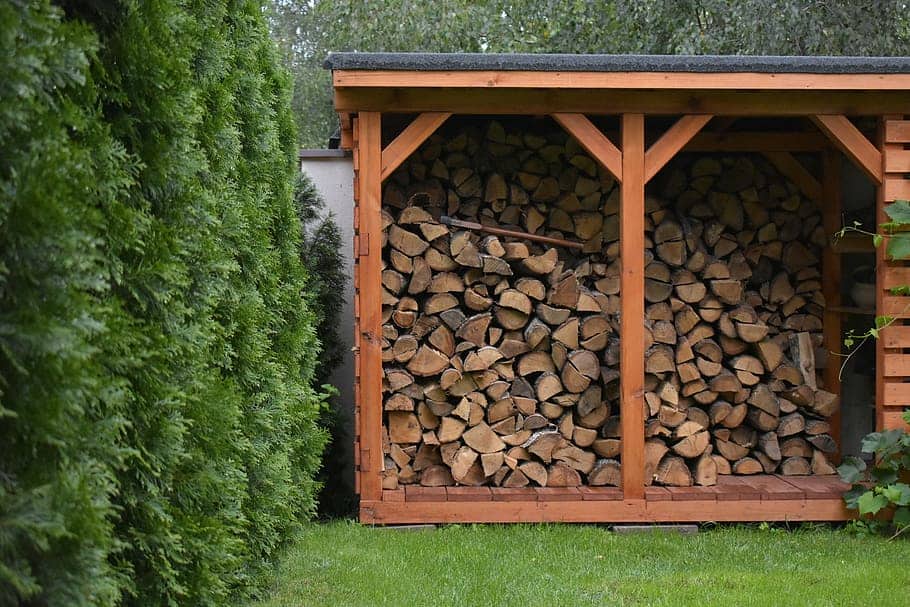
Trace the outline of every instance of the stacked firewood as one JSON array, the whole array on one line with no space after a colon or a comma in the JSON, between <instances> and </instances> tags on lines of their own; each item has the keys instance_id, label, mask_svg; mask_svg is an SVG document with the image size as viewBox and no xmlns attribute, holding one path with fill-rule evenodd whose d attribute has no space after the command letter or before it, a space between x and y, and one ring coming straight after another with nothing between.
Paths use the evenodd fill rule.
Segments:
<instances>
[{"instance_id":1,"label":"stacked firewood","mask_svg":"<svg viewBox=\"0 0 910 607\"><path fill-rule=\"evenodd\" d=\"M535 486L618 485L620 480L618 189L613 179L563 133L507 133L499 122L434 135L386 184L383 199L384 484ZM758 167L746 158L722 161L705 157L664 179L663 200L647 201L646 286L646 461L648 477L664 484L712 484L718 473L750 474L764 470L793 474L828 472L825 454L834 448L824 420L837 407L832 395L818 389L814 360L821 333L818 212L766 166ZM533 236L546 236L559 243L541 242ZM485 227L506 229L491 235ZM476 222L466 229L457 220Z\"/></svg>"},{"instance_id":2,"label":"stacked firewood","mask_svg":"<svg viewBox=\"0 0 910 607\"><path fill-rule=\"evenodd\" d=\"M646 477L665 485L715 484L718 474L782 473L787 475L834 474L828 456L837 450L827 418L837 411L838 397L822 389L818 371L827 363L822 343L822 318L824 307L819 267L821 250L826 240L817 207L757 158L701 158L666 175L662 196L673 204L648 200L645 300L648 348L646 352Z\"/></svg>"}]
</instances>

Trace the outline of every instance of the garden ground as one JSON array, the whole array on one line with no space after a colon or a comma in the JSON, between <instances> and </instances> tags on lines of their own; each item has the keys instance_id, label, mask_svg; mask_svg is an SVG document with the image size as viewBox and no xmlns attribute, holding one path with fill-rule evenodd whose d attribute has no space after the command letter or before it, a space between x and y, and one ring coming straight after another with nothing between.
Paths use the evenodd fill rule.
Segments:
<instances>
[{"instance_id":1,"label":"garden ground","mask_svg":"<svg viewBox=\"0 0 910 607\"><path fill-rule=\"evenodd\" d=\"M618 535L601 526L565 525L452 525L424 531L402 531L369 527L341 521L307 526L296 544L286 553L273 594L261 607L297 606L540 605L699 605L747 606L814 605L907 605L910 595L910 541L857 536L826 526L804 526L791 530L770 526L705 527L695 536L666 533Z\"/></svg>"}]
</instances>

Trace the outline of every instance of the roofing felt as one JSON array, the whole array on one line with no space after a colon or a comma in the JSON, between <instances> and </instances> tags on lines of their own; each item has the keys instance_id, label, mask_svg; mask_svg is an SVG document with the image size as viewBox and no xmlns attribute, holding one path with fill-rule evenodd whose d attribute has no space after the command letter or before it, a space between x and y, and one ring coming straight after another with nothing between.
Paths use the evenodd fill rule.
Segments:
<instances>
[{"instance_id":1,"label":"roofing felt","mask_svg":"<svg viewBox=\"0 0 910 607\"><path fill-rule=\"evenodd\" d=\"M826 74L910 74L910 57L848 57L812 56L622 55L586 54L491 54L469 53L378 53L338 52L329 54L324 64L326 68L335 70L448 71L530 71L553 72L669 72L692 73L803 73Z\"/></svg>"}]
</instances>

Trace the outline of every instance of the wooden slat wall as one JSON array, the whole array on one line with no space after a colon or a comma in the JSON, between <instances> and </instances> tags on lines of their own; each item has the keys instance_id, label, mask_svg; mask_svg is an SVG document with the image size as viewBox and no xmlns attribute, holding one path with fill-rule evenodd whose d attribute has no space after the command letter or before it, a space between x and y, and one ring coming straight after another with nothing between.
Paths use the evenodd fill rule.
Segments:
<instances>
[{"instance_id":1,"label":"wooden slat wall","mask_svg":"<svg viewBox=\"0 0 910 607\"><path fill-rule=\"evenodd\" d=\"M904 427L901 412L910 405L910 297L893 295L890 291L892 287L910 284L910 266L907 261L888 260L883 246L877 250L877 314L895 317L894 324L886 328L877 343L876 360L878 370L876 379L877 427L885 429ZM879 188L877 218L879 224L887 220L885 209L893 201L910 199L910 182L907 178L910 171L910 122L899 116L889 116L884 118L881 130L882 162L884 171L883 186Z\"/></svg>"}]
</instances>

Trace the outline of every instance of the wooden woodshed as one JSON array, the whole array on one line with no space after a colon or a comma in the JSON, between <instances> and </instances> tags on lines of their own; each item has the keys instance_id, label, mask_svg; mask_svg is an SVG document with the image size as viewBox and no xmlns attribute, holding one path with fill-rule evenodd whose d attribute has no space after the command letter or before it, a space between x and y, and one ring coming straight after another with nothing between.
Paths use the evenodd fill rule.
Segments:
<instances>
[{"instance_id":1,"label":"wooden woodshed","mask_svg":"<svg viewBox=\"0 0 910 607\"><path fill-rule=\"evenodd\" d=\"M874 314L899 317L873 346L867 367L875 369L865 408L877 428L897 428L910 399L910 299L891 294L890 287L910 283L907 263L889 260L862 233L835 240L856 195L843 187L848 172L863 177L868 199L867 229L884 220L887 204L910 196L910 58L408 54L338 53L328 56L344 149L352 150L355 170L355 456L361 520L368 523L533 522L833 521L849 518L841 498L844 487L832 473L841 452L840 365L844 327L870 325ZM865 255L875 269L874 310L849 301L850 282L863 279L845 271L850 255Z\"/></svg>"}]
</instances>

